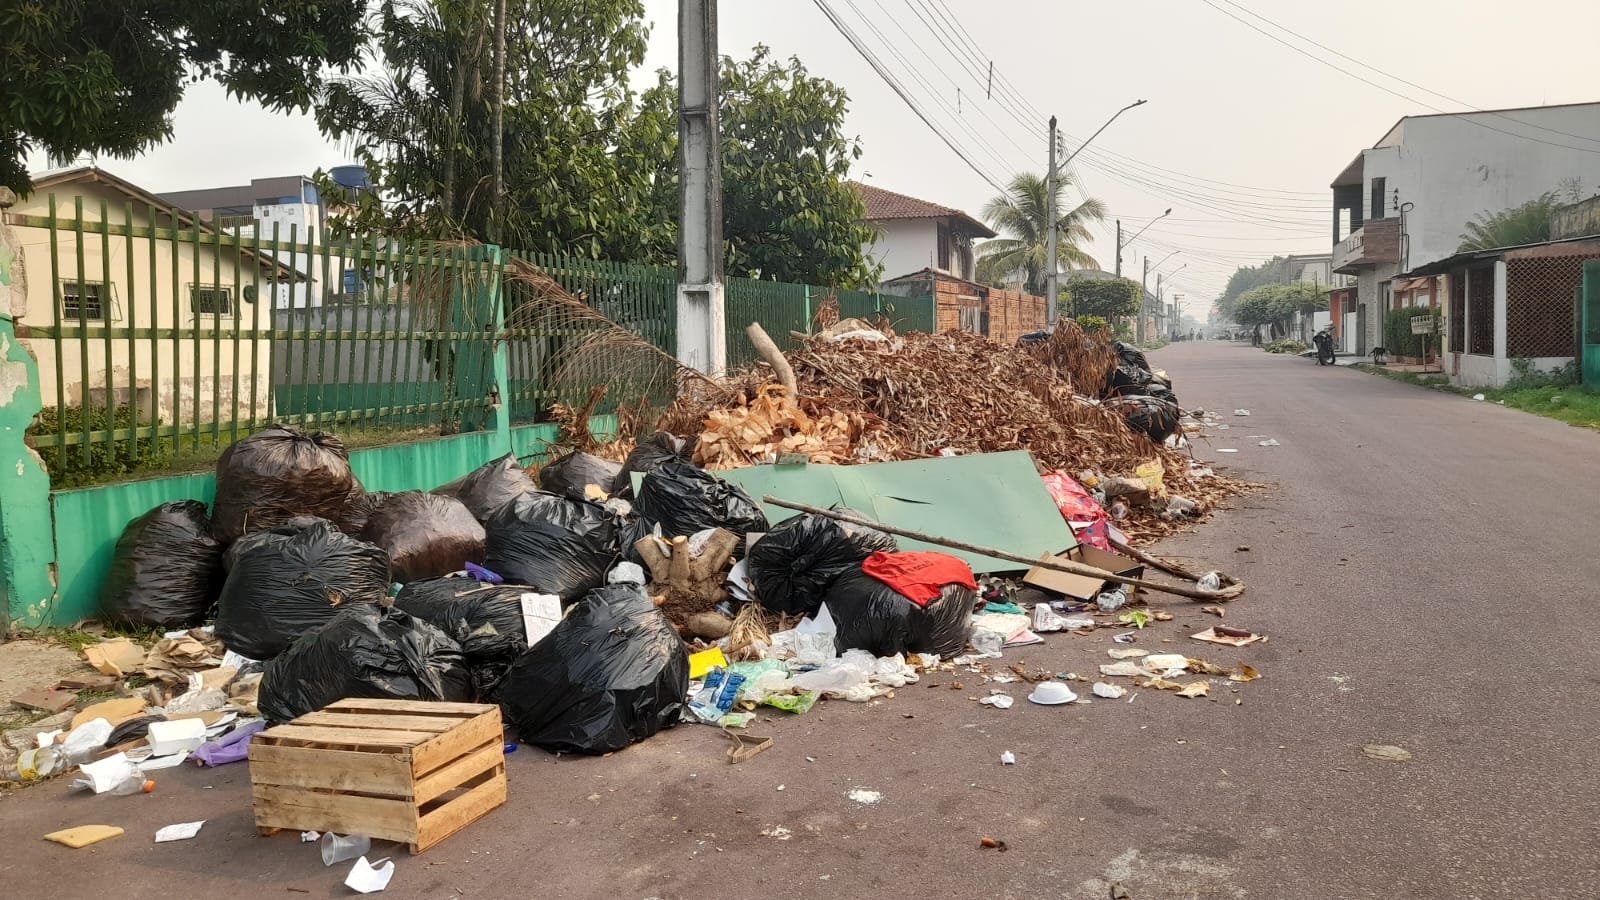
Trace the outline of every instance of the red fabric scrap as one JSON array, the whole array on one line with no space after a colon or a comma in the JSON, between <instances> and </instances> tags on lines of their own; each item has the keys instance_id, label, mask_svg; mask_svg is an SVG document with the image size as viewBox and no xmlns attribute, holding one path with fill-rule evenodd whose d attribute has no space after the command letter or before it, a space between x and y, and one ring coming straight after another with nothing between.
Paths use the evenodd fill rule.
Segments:
<instances>
[{"instance_id":1,"label":"red fabric scrap","mask_svg":"<svg viewBox=\"0 0 1600 900\"><path fill-rule=\"evenodd\" d=\"M944 585L959 584L976 591L977 584L968 565L956 557L933 551L888 553L879 551L871 554L863 564L862 572L882 582L920 606L924 606L940 596Z\"/></svg>"}]
</instances>

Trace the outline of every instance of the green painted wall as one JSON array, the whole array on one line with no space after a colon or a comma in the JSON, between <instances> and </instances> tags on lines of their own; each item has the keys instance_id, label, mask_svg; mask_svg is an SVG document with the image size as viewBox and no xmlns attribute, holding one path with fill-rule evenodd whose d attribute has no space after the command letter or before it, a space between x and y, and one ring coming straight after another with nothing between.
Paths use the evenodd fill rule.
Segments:
<instances>
[{"instance_id":1,"label":"green painted wall","mask_svg":"<svg viewBox=\"0 0 1600 900\"><path fill-rule=\"evenodd\" d=\"M0 611L10 619L41 615L48 607L53 591L50 572L53 555L48 500L49 480L41 460L24 442L25 431L41 408L38 368L33 358L17 340L10 312L10 298L0 291ZM8 290L18 286L20 279L13 269L2 286ZM0 639L9 629L9 622L0 619Z\"/></svg>"},{"instance_id":2,"label":"green painted wall","mask_svg":"<svg viewBox=\"0 0 1600 900\"><path fill-rule=\"evenodd\" d=\"M214 500L215 474L204 473L57 492L50 495L49 508L53 511L59 584L54 601L10 606L17 627L69 625L97 616L100 585L110 564L116 540L128 522L160 503L181 499ZM509 428L506 437L493 430L351 452L351 467L369 491L430 490L512 450L525 465L543 457L558 431L554 424L541 424ZM615 431L616 423L613 417L595 417L590 430L599 437ZM48 521L41 516L36 528L48 547Z\"/></svg>"}]
</instances>

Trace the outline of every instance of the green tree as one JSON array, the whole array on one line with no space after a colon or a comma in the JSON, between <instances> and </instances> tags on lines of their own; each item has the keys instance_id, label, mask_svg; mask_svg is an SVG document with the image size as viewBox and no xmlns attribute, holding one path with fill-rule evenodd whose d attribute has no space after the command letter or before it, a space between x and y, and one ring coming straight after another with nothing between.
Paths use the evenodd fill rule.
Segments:
<instances>
[{"instance_id":1,"label":"green tree","mask_svg":"<svg viewBox=\"0 0 1600 900\"><path fill-rule=\"evenodd\" d=\"M1265 324L1270 326L1269 334L1274 338L1287 333L1291 321L1296 314L1309 314L1328 308L1328 296L1321 286L1306 281L1287 284L1269 284L1250 289L1239 296L1233 306L1232 320L1248 328Z\"/></svg>"},{"instance_id":2,"label":"green tree","mask_svg":"<svg viewBox=\"0 0 1600 900\"><path fill-rule=\"evenodd\" d=\"M506 0L503 197L497 213L492 164L494 92L493 0L382 0L374 10L368 51L376 62L373 73L332 80L317 105L317 120L325 135L352 144L356 159L366 167L379 191L356 197L342 224L351 232L381 231L416 238L471 237L526 250L631 259L644 253L645 211L629 205L638 195L622 188L623 170L615 153L632 103L625 76L643 60L648 32L639 0Z\"/></svg>"},{"instance_id":3,"label":"green tree","mask_svg":"<svg viewBox=\"0 0 1600 900\"><path fill-rule=\"evenodd\" d=\"M128 158L172 136L171 116L186 86L200 79L216 79L233 95L253 99L274 110L306 109L323 82L325 66L348 67L358 58L364 0L156 0L3 0L0 4L0 152L0 183L26 195L31 187L24 156L37 148L61 158L90 153Z\"/></svg>"},{"instance_id":4,"label":"green tree","mask_svg":"<svg viewBox=\"0 0 1600 900\"><path fill-rule=\"evenodd\" d=\"M1027 290L1035 295L1044 294L1048 264L1048 193L1044 177L1023 172L1013 178L1006 193L991 199L982 210L983 218L996 230L1007 236L991 240L980 246L977 270L979 280L994 281L1022 271ZM1081 246L1093 238L1088 225L1106 218L1106 206L1100 200L1089 198L1057 218L1057 265L1067 270L1097 267L1096 260ZM1064 176L1057 182L1056 209L1064 208L1064 196L1071 179Z\"/></svg>"},{"instance_id":5,"label":"green tree","mask_svg":"<svg viewBox=\"0 0 1600 900\"><path fill-rule=\"evenodd\" d=\"M1561 203L1556 192L1548 192L1521 205L1492 213L1488 211L1481 212L1465 226L1457 252L1464 252L1539 243L1550 240L1552 214Z\"/></svg>"},{"instance_id":6,"label":"green tree","mask_svg":"<svg viewBox=\"0 0 1600 900\"><path fill-rule=\"evenodd\" d=\"M1249 290L1266 285L1286 283L1289 277L1289 257L1276 256L1256 266L1241 266L1231 275L1222 295L1213 304L1219 320L1234 320L1234 306L1239 297Z\"/></svg>"},{"instance_id":7,"label":"green tree","mask_svg":"<svg viewBox=\"0 0 1600 900\"><path fill-rule=\"evenodd\" d=\"M1138 314L1144 289L1138 282L1125 278L1099 279L1080 276L1069 277L1064 286L1061 308L1063 314L1075 318L1093 316L1108 320Z\"/></svg>"},{"instance_id":8,"label":"green tree","mask_svg":"<svg viewBox=\"0 0 1600 900\"><path fill-rule=\"evenodd\" d=\"M861 155L859 142L843 132L849 96L835 83L810 74L797 58L775 61L766 47L757 45L747 61L723 57L720 73L724 234L727 271L769 279L853 288L873 282L879 273L863 252L875 235L863 221L865 205L848 180L851 166ZM667 72L661 71L656 85L644 94L618 148L619 160L631 170L625 189L637 193L637 206L655 210L650 220L671 225L651 236L655 258L675 258L678 203L676 156L676 88Z\"/></svg>"}]
</instances>

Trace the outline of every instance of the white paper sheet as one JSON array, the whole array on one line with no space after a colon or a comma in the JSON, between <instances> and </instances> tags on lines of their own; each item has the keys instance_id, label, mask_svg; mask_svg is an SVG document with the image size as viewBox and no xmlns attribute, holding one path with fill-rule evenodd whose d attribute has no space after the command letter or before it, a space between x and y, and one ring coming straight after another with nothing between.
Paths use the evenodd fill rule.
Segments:
<instances>
[{"instance_id":1,"label":"white paper sheet","mask_svg":"<svg viewBox=\"0 0 1600 900\"><path fill-rule=\"evenodd\" d=\"M550 633L563 617L559 596L553 594L523 593L520 598L521 609L528 641L530 647Z\"/></svg>"},{"instance_id":2,"label":"white paper sheet","mask_svg":"<svg viewBox=\"0 0 1600 900\"><path fill-rule=\"evenodd\" d=\"M366 857L362 856L356 862L345 882L346 886L359 893L370 893L383 891L391 879L394 872L394 862L387 858L379 860L376 864L369 863Z\"/></svg>"},{"instance_id":3,"label":"white paper sheet","mask_svg":"<svg viewBox=\"0 0 1600 900\"><path fill-rule=\"evenodd\" d=\"M205 822L204 820L182 823L166 826L158 830L155 836L155 843L170 842L191 839L196 836Z\"/></svg>"}]
</instances>

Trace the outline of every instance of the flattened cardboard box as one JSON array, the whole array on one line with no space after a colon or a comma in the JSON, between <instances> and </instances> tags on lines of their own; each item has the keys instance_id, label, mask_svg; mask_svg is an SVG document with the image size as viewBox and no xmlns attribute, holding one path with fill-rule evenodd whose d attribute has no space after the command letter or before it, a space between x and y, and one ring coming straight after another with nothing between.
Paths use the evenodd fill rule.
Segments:
<instances>
[{"instance_id":1,"label":"flattened cardboard box","mask_svg":"<svg viewBox=\"0 0 1600 900\"><path fill-rule=\"evenodd\" d=\"M1090 602L1107 586L1107 582L1098 578L1042 568L1036 565L1022 578L1025 583L1064 595L1068 599ZM1054 559L1093 566L1125 577L1140 578L1144 571L1144 566L1126 555L1081 544L1062 554L1041 556L1041 559Z\"/></svg>"}]
</instances>

